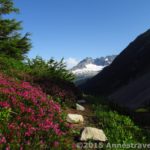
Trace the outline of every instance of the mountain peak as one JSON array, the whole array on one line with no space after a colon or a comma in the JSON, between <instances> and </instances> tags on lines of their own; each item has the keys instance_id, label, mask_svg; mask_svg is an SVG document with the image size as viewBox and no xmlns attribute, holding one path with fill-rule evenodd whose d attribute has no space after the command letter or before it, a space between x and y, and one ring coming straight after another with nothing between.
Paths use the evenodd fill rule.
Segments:
<instances>
[{"instance_id":1,"label":"mountain peak","mask_svg":"<svg viewBox=\"0 0 150 150\"><path fill-rule=\"evenodd\" d=\"M116 55L111 55L109 56L96 58L94 59L91 57L87 57L81 61L75 66L70 70L73 71L74 71L78 69L82 69L87 68L85 67L89 64L92 64L98 66L103 66L103 67L108 65L111 64L114 59L115 59Z\"/></svg>"},{"instance_id":2,"label":"mountain peak","mask_svg":"<svg viewBox=\"0 0 150 150\"><path fill-rule=\"evenodd\" d=\"M92 77L99 73L103 68L111 64L114 59L115 59L116 55L110 55L112 56L101 57L93 59L94 58L88 57L87 57L81 61L75 66L71 69L71 71L74 75L75 73L76 79L76 81L80 80L84 80Z\"/></svg>"}]
</instances>

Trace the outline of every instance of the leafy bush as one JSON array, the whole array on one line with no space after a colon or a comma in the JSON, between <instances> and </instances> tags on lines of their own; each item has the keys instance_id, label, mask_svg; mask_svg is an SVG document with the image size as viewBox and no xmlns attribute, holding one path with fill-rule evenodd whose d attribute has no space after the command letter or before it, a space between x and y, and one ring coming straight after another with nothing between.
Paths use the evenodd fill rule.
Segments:
<instances>
[{"instance_id":1,"label":"leafy bush","mask_svg":"<svg viewBox=\"0 0 150 150\"><path fill-rule=\"evenodd\" d=\"M48 60L50 61L45 61L40 57L36 57L35 59L29 60L28 60L26 64L29 68L30 72L29 73L31 77L32 81L31 80L29 81L37 84L48 94L52 96L56 99L61 98L60 104L65 103L69 105L74 105L77 99L78 99L81 97L81 93L78 89L73 83L74 75L67 70L65 65L63 61L63 59L59 62L58 62L53 59Z\"/></svg>"},{"instance_id":2,"label":"leafy bush","mask_svg":"<svg viewBox=\"0 0 150 150\"><path fill-rule=\"evenodd\" d=\"M68 124L66 124L62 118L62 116L59 104L48 98L46 94L42 92L40 88L31 86L29 83L21 81L17 81L4 76L0 74L0 119L5 123L0 123L0 149L6 149L4 148L11 149L43 149L47 148L50 149L54 148L59 145L64 144L63 136L64 138L66 134L68 129Z\"/></svg>"},{"instance_id":3,"label":"leafy bush","mask_svg":"<svg viewBox=\"0 0 150 150\"><path fill-rule=\"evenodd\" d=\"M93 104L93 108L96 118L98 126L103 129L108 139L108 142L111 143L121 144L142 143L149 143L150 139L150 131L142 129L136 125L135 124L129 116L122 115L117 112L109 107L109 103L105 99L98 97L86 96L86 99L90 101L88 102Z\"/></svg>"},{"instance_id":4,"label":"leafy bush","mask_svg":"<svg viewBox=\"0 0 150 150\"><path fill-rule=\"evenodd\" d=\"M56 99L60 98L59 102L61 103L59 104L66 104L70 106L74 106L74 105L79 98L80 100L81 94L81 93L78 89L74 84L68 81L60 80L62 79L56 79L58 80L51 78L53 79L48 79L44 78L46 79L36 79L35 78L34 83L36 83L47 93L52 96Z\"/></svg>"},{"instance_id":5,"label":"leafy bush","mask_svg":"<svg viewBox=\"0 0 150 150\"><path fill-rule=\"evenodd\" d=\"M27 78L28 74L29 71L30 73L30 68L22 62L10 57L7 57L3 55L0 55L0 72L2 72L2 73L12 77L20 79L24 79L25 80Z\"/></svg>"},{"instance_id":6,"label":"leafy bush","mask_svg":"<svg viewBox=\"0 0 150 150\"><path fill-rule=\"evenodd\" d=\"M50 60L46 61L45 61L40 57L37 56L36 58L31 60L29 58L26 64L29 66L31 72L29 73L32 75L37 79L46 78L50 79L51 78L56 79L60 79L66 81L71 81L69 82L73 81L74 77L72 73L71 73L66 69L66 65L64 64L63 59L59 62L58 62L51 58Z\"/></svg>"},{"instance_id":7,"label":"leafy bush","mask_svg":"<svg viewBox=\"0 0 150 150\"><path fill-rule=\"evenodd\" d=\"M9 120L11 109L5 108L0 108L0 122L7 122ZM0 103L1 105L1 101ZM3 102L3 104L4 104L4 103Z\"/></svg>"},{"instance_id":8,"label":"leafy bush","mask_svg":"<svg viewBox=\"0 0 150 150\"><path fill-rule=\"evenodd\" d=\"M106 134L108 137L109 142L114 143L126 144L129 143L137 143L138 141L140 130L137 126L135 126L133 122L130 118L126 116L120 115L115 111L112 111L106 106L99 105L94 107L95 109L95 114L99 120L99 123L101 123L101 125L106 133ZM141 140L143 139L140 136Z\"/></svg>"},{"instance_id":9,"label":"leafy bush","mask_svg":"<svg viewBox=\"0 0 150 150\"><path fill-rule=\"evenodd\" d=\"M27 58L23 61L17 60L13 58L9 57L5 55L0 55L0 71L7 75L14 77L23 78L25 73L26 74L30 75L33 79L50 79L61 80L71 82L74 80L74 75L67 70L65 65L63 61L63 59L59 62L58 62L53 59L51 59L48 61L47 62L40 57L35 57L37 58L30 60L32 59Z\"/></svg>"},{"instance_id":10,"label":"leafy bush","mask_svg":"<svg viewBox=\"0 0 150 150\"><path fill-rule=\"evenodd\" d=\"M4 72L3 73L16 79L27 81L31 83L36 85L40 85L43 91L52 96L56 98L61 98L61 103L68 103L73 104L77 99L81 97L81 94L79 90L75 86L72 81L73 80L73 76L69 71L65 69L65 65L62 60L59 62L54 61L56 60L51 59L47 62L42 59L43 58L37 57L36 58L31 60L29 59L23 62L17 60L13 58L7 57L3 55L0 55L0 72Z\"/></svg>"}]
</instances>

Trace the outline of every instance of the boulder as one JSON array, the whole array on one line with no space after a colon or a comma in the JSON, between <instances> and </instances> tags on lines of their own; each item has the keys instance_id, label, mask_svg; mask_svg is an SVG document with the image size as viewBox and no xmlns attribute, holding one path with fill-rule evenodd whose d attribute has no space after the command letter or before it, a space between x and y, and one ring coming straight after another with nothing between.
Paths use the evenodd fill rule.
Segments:
<instances>
[{"instance_id":1,"label":"boulder","mask_svg":"<svg viewBox=\"0 0 150 150\"><path fill-rule=\"evenodd\" d=\"M79 101L77 102L81 104L82 102L82 104L87 102L84 100L77 100Z\"/></svg>"},{"instance_id":2,"label":"boulder","mask_svg":"<svg viewBox=\"0 0 150 150\"><path fill-rule=\"evenodd\" d=\"M84 121L84 119L82 115L76 114L68 114L67 117L67 122L72 123L83 123Z\"/></svg>"},{"instance_id":3,"label":"boulder","mask_svg":"<svg viewBox=\"0 0 150 150\"><path fill-rule=\"evenodd\" d=\"M91 140L104 142L107 141L107 138L103 131L104 130L96 129L98 128L89 127L85 127L83 131L82 132L80 140L83 141Z\"/></svg>"},{"instance_id":4,"label":"boulder","mask_svg":"<svg viewBox=\"0 0 150 150\"><path fill-rule=\"evenodd\" d=\"M85 109L84 107L78 104L76 104L76 109L82 111L86 110Z\"/></svg>"}]
</instances>

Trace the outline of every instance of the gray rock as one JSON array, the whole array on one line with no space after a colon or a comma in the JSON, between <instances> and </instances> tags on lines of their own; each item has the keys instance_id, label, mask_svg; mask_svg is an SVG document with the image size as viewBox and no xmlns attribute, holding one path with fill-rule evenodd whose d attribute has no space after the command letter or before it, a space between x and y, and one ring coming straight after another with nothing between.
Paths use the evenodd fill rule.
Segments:
<instances>
[{"instance_id":1,"label":"gray rock","mask_svg":"<svg viewBox=\"0 0 150 150\"><path fill-rule=\"evenodd\" d=\"M84 107L78 104L76 104L76 109L82 111L86 110L85 109Z\"/></svg>"},{"instance_id":2,"label":"gray rock","mask_svg":"<svg viewBox=\"0 0 150 150\"><path fill-rule=\"evenodd\" d=\"M68 114L67 117L67 122L72 123L83 123L84 121L84 119L82 115L76 114Z\"/></svg>"},{"instance_id":3,"label":"gray rock","mask_svg":"<svg viewBox=\"0 0 150 150\"><path fill-rule=\"evenodd\" d=\"M107 141L107 138L103 131L104 130L96 129L98 128L89 127L85 127L83 131L82 132L80 140L83 141L91 140L104 142Z\"/></svg>"},{"instance_id":4,"label":"gray rock","mask_svg":"<svg viewBox=\"0 0 150 150\"><path fill-rule=\"evenodd\" d=\"M77 102L81 104L82 102L82 104L87 102L84 100L77 100L79 101Z\"/></svg>"}]
</instances>

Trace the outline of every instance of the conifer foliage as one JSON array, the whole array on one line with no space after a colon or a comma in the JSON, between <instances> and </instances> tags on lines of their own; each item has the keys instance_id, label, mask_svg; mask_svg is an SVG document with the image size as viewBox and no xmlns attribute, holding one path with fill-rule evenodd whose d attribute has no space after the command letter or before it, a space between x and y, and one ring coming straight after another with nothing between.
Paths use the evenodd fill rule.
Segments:
<instances>
[{"instance_id":1,"label":"conifer foliage","mask_svg":"<svg viewBox=\"0 0 150 150\"><path fill-rule=\"evenodd\" d=\"M30 50L31 46L31 45L30 41L29 36L31 34L27 33L23 36L21 35L20 30L22 29L21 26L21 22L16 21L16 19L6 19L5 16L6 15L13 13L18 13L19 11L19 9L15 8L12 0L0 0L0 53L1 55L5 55L9 57L12 57L19 60L23 60L28 51Z\"/></svg>"}]
</instances>

